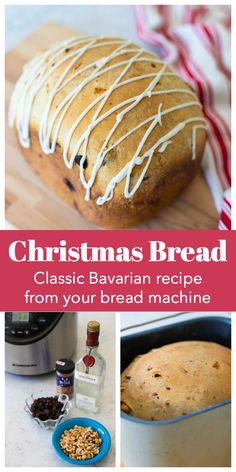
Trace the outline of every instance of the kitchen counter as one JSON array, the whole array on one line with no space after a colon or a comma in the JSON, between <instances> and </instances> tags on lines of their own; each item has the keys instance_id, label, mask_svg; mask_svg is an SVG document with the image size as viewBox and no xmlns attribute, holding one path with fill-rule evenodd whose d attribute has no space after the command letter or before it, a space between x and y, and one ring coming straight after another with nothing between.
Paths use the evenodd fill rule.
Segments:
<instances>
[{"instance_id":1,"label":"kitchen counter","mask_svg":"<svg viewBox=\"0 0 236 472\"><path fill-rule=\"evenodd\" d=\"M70 465L58 458L55 453L51 444L52 430L47 431L40 428L27 414L24 410L24 404L25 398L29 397L32 392L40 393L40 391L47 392L54 394L55 382L55 373L27 377L14 375L6 373L5 384L6 393L5 398L6 450L5 465L12 467L32 466L49 467L64 467ZM96 465L99 467L115 467L115 381L114 377L115 367L115 354L114 350L115 340L115 318L113 314L109 313L80 313L78 316L78 339L76 353L73 357L76 362L83 352L86 338L86 325L89 320L94 319L98 320L101 324L100 347L100 352L106 358L107 366L105 385L103 392L101 413L86 413L78 409L73 405L67 418L83 416L88 416L97 420L103 424L110 431L112 442L112 447L107 457Z\"/></svg>"}]
</instances>

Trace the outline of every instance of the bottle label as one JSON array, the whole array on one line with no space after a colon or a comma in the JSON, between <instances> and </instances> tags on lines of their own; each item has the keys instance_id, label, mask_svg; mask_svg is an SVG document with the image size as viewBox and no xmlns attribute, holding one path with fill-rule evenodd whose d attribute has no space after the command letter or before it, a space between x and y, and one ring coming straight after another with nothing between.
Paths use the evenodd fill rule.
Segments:
<instances>
[{"instance_id":1,"label":"bottle label","mask_svg":"<svg viewBox=\"0 0 236 472\"><path fill-rule=\"evenodd\" d=\"M95 358L93 356L89 355L85 355L83 358L83 363L84 363L87 368L88 366L88 368L93 366L95 363Z\"/></svg>"},{"instance_id":2,"label":"bottle label","mask_svg":"<svg viewBox=\"0 0 236 472\"><path fill-rule=\"evenodd\" d=\"M77 380L82 380L80 381L86 382L91 384L95 384L97 385L101 383L101 377L97 376L98 375L93 375L89 373L81 372L76 372L75 376Z\"/></svg>"},{"instance_id":3,"label":"bottle label","mask_svg":"<svg viewBox=\"0 0 236 472\"><path fill-rule=\"evenodd\" d=\"M74 376L67 376L69 377L60 376L57 372L56 377L56 382L57 386L64 387L73 387L74 383Z\"/></svg>"},{"instance_id":4,"label":"bottle label","mask_svg":"<svg viewBox=\"0 0 236 472\"><path fill-rule=\"evenodd\" d=\"M96 399L85 395L82 395L78 393L76 393L76 403L77 405L86 406L96 407Z\"/></svg>"}]
</instances>

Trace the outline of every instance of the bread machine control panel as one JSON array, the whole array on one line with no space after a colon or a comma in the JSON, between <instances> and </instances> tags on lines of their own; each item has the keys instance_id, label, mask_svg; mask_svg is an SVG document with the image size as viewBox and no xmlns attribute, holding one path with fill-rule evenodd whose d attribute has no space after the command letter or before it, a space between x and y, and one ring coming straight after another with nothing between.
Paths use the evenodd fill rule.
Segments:
<instances>
[{"instance_id":1,"label":"bread machine control panel","mask_svg":"<svg viewBox=\"0 0 236 472\"><path fill-rule=\"evenodd\" d=\"M6 342L13 344L25 344L33 342L44 336L46 336L57 323L61 317L63 313L39 312L5 312L5 336Z\"/></svg>"}]
</instances>

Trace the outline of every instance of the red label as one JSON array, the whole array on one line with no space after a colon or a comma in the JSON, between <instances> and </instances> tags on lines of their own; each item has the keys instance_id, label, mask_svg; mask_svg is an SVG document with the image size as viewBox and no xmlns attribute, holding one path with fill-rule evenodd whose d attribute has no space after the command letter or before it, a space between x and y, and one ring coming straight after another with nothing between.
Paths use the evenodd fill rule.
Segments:
<instances>
[{"instance_id":1,"label":"red label","mask_svg":"<svg viewBox=\"0 0 236 472\"><path fill-rule=\"evenodd\" d=\"M87 333L87 340L86 342L87 346L94 347L98 346L99 345L98 341L99 333L98 331L94 332L88 330Z\"/></svg>"},{"instance_id":2,"label":"red label","mask_svg":"<svg viewBox=\"0 0 236 472\"><path fill-rule=\"evenodd\" d=\"M85 355L83 358L83 361L86 367L92 367L95 363L95 359L94 357L89 355Z\"/></svg>"}]
</instances>

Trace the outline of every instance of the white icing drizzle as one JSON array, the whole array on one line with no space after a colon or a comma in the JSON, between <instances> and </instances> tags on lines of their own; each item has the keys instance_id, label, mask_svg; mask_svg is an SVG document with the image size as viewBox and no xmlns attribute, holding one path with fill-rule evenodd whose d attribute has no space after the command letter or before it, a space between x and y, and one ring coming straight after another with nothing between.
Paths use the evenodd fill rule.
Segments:
<instances>
[{"instance_id":1,"label":"white icing drizzle","mask_svg":"<svg viewBox=\"0 0 236 472\"><path fill-rule=\"evenodd\" d=\"M158 150L159 153L163 153L166 149L168 145L172 143L172 142L173 141L169 140L165 142L160 146L160 148Z\"/></svg>"},{"instance_id":2,"label":"white icing drizzle","mask_svg":"<svg viewBox=\"0 0 236 472\"><path fill-rule=\"evenodd\" d=\"M202 125L196 125L193 127L192 134L192 159L193 161L196 157L196 134L198 133L196 133L198 129L206 129L206 125L200 124Z\"/></svg>"},{"instance_id":3,"label":"white icing drizzle","mask_svg":"<svg viewBox=\"0 0 236 472\"><path fill-rule=\"evenodd\" d=\"M196 116L180 122L173 129L162 135L152 147L145 152L142 151L150 135L156 126L163 127L163 117L178 110L201 105L197 100L188 101L163 110L163 101L158 104L156 114L148 118L129 130L113 143L109 145L115 132L126 115L134 109L144 98L175 93L196 97L192 91L186 88L179 88L156 90L157 85L163 77L177 75L167 69L167 63L160 60L152 53L148 52L148 58L144 55L148 51L135 47L128 41L116 39L94 38L85 36L71 38L62 42L52 45L49 49L26 65L12 95L9 111L9 123L12 127L15 121L21 145L26 148L30 148L30 123L33 104L37 95L52 74L66 62L66 66L50 92L40 121L39 132L39 139L42 150L47 155L55 152L59 133L65 117L71 105L87 84L109 72L119 70L118 74L110 87L91 102L76 119L68 131L64 147L63 158L66 166L71 169L78 154L82 155L80 162L80 179L85 189L85 199L89 200L91 196L91 190L106 156L113 149L139 129L144 128L144 133L132 158L109 182L103 195L97 198L96 203L101 206L113 198L115 188L118 183L125 179L124 195L127 199L133 196L141 184L152 160L154 152L164 153L167 147L173 143L173 138L188 125L192 125L192 159L196 159L196 137L198 129L206 129L206 121L202 118ZM116 120L107 135L97 155L96 160L91 170L90 178L86 180L84 169L88 145L91 133L101 122L112 114L116 114ZM113 106L107 112L102 111L112 93L122 86L149 78L149 83L140 94L129 98ZM105 55L72 73L73 68L81 57L88 51L95 48L102 48L106 46L114 46L114 50L109 56ZM152 63L153 67L160 67L156 72L139 75L123 80L125 76L133 64L146 62ZM97 107L87 128L71 150L71 143L75 131L85 116L96 106ZM52 104L59 91L63 90L73 80L75 84L69 93L63 93L61 101L52 115ZM134 167L144 165L131 190L131 177ZM129 59L110 64L111 60L119 58L125 54L131 55ZM76 86L76 77L80 78L81 74L86 75Z\"/></svg>"}]
</instances>

